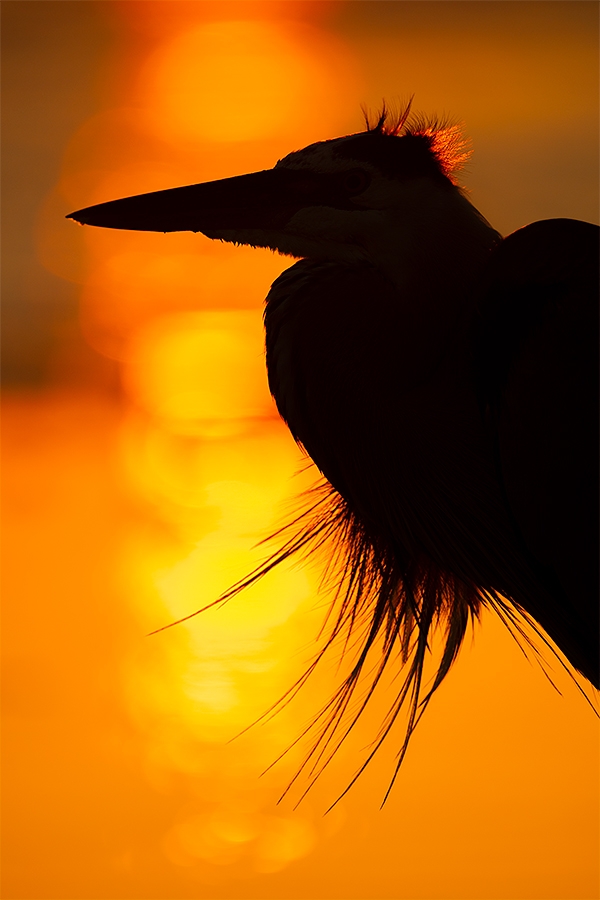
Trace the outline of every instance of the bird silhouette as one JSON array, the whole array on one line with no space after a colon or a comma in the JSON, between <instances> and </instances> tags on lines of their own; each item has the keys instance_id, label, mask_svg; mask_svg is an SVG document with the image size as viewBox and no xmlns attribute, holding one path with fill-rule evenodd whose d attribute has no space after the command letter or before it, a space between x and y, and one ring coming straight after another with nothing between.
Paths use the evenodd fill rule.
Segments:
<instances>
[{"instance_id":1,"label":"bird silhouette","mask_svg":"<svg viewBox=\"0 0 600 900\"><path fill-rule=\"evenodd\" d=\"M565 218L535 222L503 239L469 201L455 176L468 154L458 126L411 116L410 105L394 117L386 109L362 132L314 144L285 156L270 170L111 201L70 214L77 222L103 227L164 232L190 230L218 240L269 248L300 259L274 282L265 302L266 356L270 388L283 420L325 477L285 535L283 549L225 597L247 585L293 553L327 552L332 561L338 605L328 644L348 630L362 636L351 671L321 715L322 733L313 751L320 754L349 733L391 658L401 657L405 675L375 747L380 746L402 706L408 710L408 723L397 763L399 767L415 725L458 654L468 624L486 607L494 609L517 636L529 641L522 622L532 623L542 641L547 634L577 671L598 688L598 226ZM372 653L378 656L370 686L347 725L340 724ZM435 630L443 636L435 675L426 684L423 671Z\"/></svg>"}]
</instances>

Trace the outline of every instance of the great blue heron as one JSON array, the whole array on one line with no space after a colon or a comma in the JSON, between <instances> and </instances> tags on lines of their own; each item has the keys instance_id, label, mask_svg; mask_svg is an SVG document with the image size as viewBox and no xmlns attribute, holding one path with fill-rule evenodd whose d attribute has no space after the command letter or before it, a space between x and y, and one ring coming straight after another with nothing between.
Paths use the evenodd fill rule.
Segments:
<instances>
[{"instance_id":1,"label":"great blue heron","mask_svg":"<svg viewBox=\"0 0 600 900\"><path fill-rule=\"evenodd\" d=\"M111 228L167 232L189 230L220 240L272 249L300 259L274 282L267 297L265 315L268 377L280 414L327 480L282 550L254 578L288 555L333 541L340 558L341 605L333 633L362 624L367 631L353 668L329 707L331 729L337 728L369 654L376 646L383 651L373 682L396 651L405 662L407 672L381 739L405 701L410 715L398 766L420 713L456 658L469 621L488 605L516 630L523 614L547 633L577 670L598 687L598 411L597 407L598 227L581 221L558 219L536 222L503 239L469 201L454 177L466 155L458 127L409 117L408 108L392 120L385 109L363 132L317 143L284 157L270 170L111 201L70 214L79 223ZM445 637L436 675L425 690L422 669L433 629L440 626Z\"/></svg>"}]
</instances>

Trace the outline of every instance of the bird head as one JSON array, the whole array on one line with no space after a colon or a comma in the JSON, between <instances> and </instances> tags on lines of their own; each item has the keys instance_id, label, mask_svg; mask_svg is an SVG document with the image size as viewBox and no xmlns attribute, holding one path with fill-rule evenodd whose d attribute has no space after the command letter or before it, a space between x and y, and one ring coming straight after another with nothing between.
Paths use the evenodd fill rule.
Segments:
<instances>
[{"instance_id":1,"label":"bird head","mask_svg":"<svg viewBox=\"0 0 600 900\"><path fill-rule=\"evenodd\" d=\"M408 125L408 108L391 124L386 110L363 132L312 144L279 160L274 168L245 175L124 198L79 210L67 216L83 224L120 229L167 232L178 231L200 232L213 239L268 248L298 258L328 259L345 262L382 262L376 256L393 257L399 245L414 253L428 241L440 245L439 230L454 234L465 219L475 231L493 231L465 198L453 176L467 155L457 126L416 121ZM483 242L489 247L489 233Z\"/></svg>"}]
</instances>

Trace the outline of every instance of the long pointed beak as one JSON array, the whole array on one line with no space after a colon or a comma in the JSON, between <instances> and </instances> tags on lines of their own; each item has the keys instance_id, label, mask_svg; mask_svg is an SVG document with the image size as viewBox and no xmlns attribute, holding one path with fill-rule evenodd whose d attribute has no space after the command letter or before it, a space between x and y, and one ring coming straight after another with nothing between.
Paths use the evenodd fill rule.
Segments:
<instances>
[{"instance_id":1,"label":"long pointed beak","mask_svg":"<svg viewBox=\"0 0 600 900\"><path fill-rule=\"evenodd\" d=\"M265 229L282 227L298 209L308 205L322 205L327 190L324 176L300 170L275 168L245 175L128 197L81 209L66 216L80 223L106 228L163 232L190 231L203 233L210 237L215 232L232 229L259 228Z\"/></svg>"}]
</instances>

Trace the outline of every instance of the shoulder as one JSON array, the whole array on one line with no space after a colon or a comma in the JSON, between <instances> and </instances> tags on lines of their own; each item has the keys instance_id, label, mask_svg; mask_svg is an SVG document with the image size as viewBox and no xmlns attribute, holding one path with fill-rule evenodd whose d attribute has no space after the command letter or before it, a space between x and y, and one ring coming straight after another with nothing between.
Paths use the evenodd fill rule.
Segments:
<instances>
[{"instance_id":1,"label":"shoulder","mask_svg":"<svg viewBox=\"0 0 600 900\"><path fill-rule=\"evenodd\" d=\"M570 279L578 274L582 263L587 266L598 260L600 227L587 222L570 219L550 219L536 222L519 229L501 241L492 255L487 274L489 280L515 284L529 282L547 283L566 278Z\"/></svg>"},{"instance_id":2,"label":"shoulder","mask_svg":"<svg viewBox=\"0 0 600 900\"><path fill-rule=\"evenodd\" d=\"M503 240L493 252L479 287L477 312L473 326L472 343L477 387L483 405L497 403L506 387L512 368L538 334L552 322L554 329L562 329L565 342L596 339L598 314L599 248L600 229L595 225L582 221L566 219L551 219L537 222L518 230Z\"/></svg>"}]
</instances>

